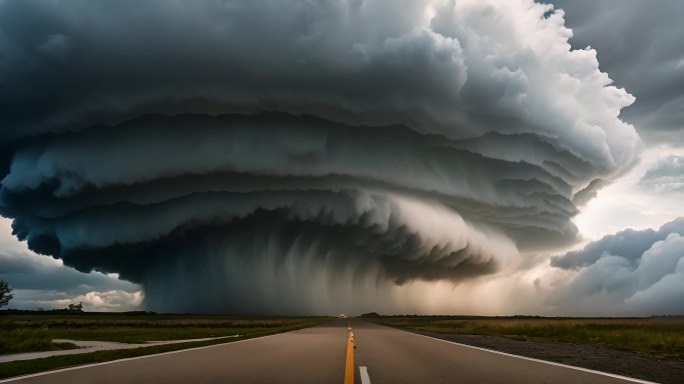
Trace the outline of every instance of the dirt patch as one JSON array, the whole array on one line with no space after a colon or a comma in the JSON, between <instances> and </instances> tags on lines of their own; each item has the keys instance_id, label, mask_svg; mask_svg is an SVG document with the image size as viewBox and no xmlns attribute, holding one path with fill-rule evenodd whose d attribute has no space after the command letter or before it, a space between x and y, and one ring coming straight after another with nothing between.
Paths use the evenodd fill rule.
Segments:
<instances>
[{"instance_id":1,"label":"dirt patch","mask_svg":"<svg viewBox=\"0 0 684 384\"><path fill-rule=\"evenodd\" d=\"M684 361L680 360L661 359L651 355L588 345L553 343L514 340L496 336L478 335L464 335L417 331L411 331L416 333L478 347L544 360L616 374L666 384L680 384L684 382Z\"/></svg>"}]
</instances>

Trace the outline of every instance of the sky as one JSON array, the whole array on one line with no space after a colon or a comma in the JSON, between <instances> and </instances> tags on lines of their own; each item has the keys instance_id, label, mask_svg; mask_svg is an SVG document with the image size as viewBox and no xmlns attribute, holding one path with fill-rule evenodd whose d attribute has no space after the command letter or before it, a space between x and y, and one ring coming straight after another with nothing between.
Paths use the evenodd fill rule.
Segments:
<instances>
[{"instance_id":1,"label":"sky","mask_svg":"<svg viewBox=\"0 0 684 384\"><path fill-rule=\"evenodd\" d=\"M684 28L676 17L684 12L684 2L621 0L535 2L531 0L388 0L143 2L0 0L0 249L0 278L15 287L12 309L60 308L82 301L86 310L275 314L394 313L581 316L684 315L684 129Z\"/></svg>"}]
</instances>

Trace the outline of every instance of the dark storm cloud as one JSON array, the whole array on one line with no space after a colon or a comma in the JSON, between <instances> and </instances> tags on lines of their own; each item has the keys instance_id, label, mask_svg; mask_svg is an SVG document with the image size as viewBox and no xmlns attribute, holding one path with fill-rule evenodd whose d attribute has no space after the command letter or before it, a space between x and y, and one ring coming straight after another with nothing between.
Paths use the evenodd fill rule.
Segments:
<instances>
[{"instance_id":1,"label":"dark storm cloud","mask_svg":"<svg viewBox=\"0 0 684 384\"><path fill-rule=\"evenodd\" d=\"M401 298L392 297L395 287L418 280L460 283L506 269L522 250L547 248L574 241L577 231L570 219L603 183L623 173L635 160L641 144L633 128L616 117L634 99L599 71L594 51L570 51L562 15L529 0L440 2L434 1L293 1L135 2L135 13L127 2L72 1L66 2L5 1L0 3L0 130L7 166L0 193L0 213L13 219L13 233L37 252L54 256L79 270L114 272L144 287L146 304L151 309L283 313L391 309Z\"/></svg>"},{"instance_id":2,"label":"dark storm cloud","mask_svg":"<svg viewBox=\"0 0 684 384\"><path fill-rule=\"evenodd\" d=\"M82 293L83 287L99 290L106 290L130 288L131 284L113 279L101 274L84 274L69 268L63 268L59 265L51 262L44 262L34 255L7 253L0 253L0 279L10 282L13 288L27 290L54 290L68 293L75 296Z\"/></svg>"},{"instance_id":3,"label":"dark storm cloud","mask_svg":"<svg viewBox=\"0 0 684 384\"><path fill-rule=\"evenodd\" d=\"M650 229L639 231L630 229L610 235L588 245L582 250L565 254L552 260L552 265L561 268L578 268L579 272L568 285L554 292L553 303L562 307L569 306L576 313L597 315L606 312L606 305L616 314L646 315L659 314L684 314L684 218L679 218L664 225L656 231Z\"/></svg>"},{"instance_id":4,"label":"dark storm cloud","mask_svg":"<svg viewBox=\"0 0 684 384\"><path fill-rule=\"evenodd\" d=\"M150 111L255 112L272 109L311 113L357 121L387 123L411 119L428 130L428 123L452 123L459 118L447 112L466 80L462 51L458 41L427 30L416 29L410 13L425 6L419 3L404 2L402 9L389 9L379 2L345 1L304 2L294 1L266 2L231 2L217 1L206 3L151 1L135 3L135 13L128 2L74 2L6 1L1 4L2 47L4 70L2 94L3 120L13 123L3 126L5 135L12 137L34 131L40 132L63 126L80 126L108 119L116 121ZM380 15L389 16L387 12L398 14L390 23L375 23ZM399 115L390 118L388 111Z\"/></svg>"},{"instance_id":5,"label":"dark storm cloud","mask_svg":"<svg viewBox=\"0 0 684 384\"><path fill-rule=\"evenodd\" d=\"M566 11L567 26L573 29L572 46L580 49L589 46L597 50L601 69L609 73L618 86L627 88L638 100L633 105L623 110L621 116L636 126L641 136L648 141L682 145L684 141L684 44L684 25L681 21L681 16L684 12L684 2L677 0L658 0L654 1L622 0L584 1L554 0L554 4Z\"/></svg>"}]
</instances>

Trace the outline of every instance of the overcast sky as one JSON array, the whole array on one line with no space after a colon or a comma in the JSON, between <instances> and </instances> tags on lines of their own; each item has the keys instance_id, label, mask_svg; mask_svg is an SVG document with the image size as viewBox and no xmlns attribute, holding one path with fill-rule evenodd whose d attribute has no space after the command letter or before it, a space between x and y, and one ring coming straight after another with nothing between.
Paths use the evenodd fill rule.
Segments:
<instances>
[{"instance_id":1,"label":"overcast sky","mask_svg":"<svg viewBox=\"0 0 684 384\"><path fill-rule=\"evenodd\" d=\"M127 2L0 0L0 215L0 277L16 288L10 308L60 308L82 300L87 310L144 310L274 314L359 312L579 315L631 315L684 314L684 197L684 29L677 17L684 13L684 2L672 0L556 1L552 4L502 0L182 2L160 1Z\"/></svg>"}]
</instances>

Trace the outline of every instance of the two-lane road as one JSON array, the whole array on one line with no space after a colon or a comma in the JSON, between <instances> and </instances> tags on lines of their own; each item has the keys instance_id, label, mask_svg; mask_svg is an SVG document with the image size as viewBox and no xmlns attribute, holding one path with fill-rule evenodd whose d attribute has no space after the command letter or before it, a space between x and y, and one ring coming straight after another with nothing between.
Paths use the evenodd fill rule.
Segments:
<instances>
[{"instance_id":1,"label":"two-lane road","mask_svg":"<svg viewBox=\"0 0 684 384\"><path fill-rule=\"evenodd\" d=\"M88 383L107 384L136 383L201 383L270 383L343 383L347 346L347 321L337 320L326 325L250 340L107 363L41 374L12 380L13 383L77 384ZM450 343L357 320L351 320L356 346L354 359L356 383L361 383L358 366L365 366L373 384L397 383L526 383L593 383L626 384L628 380L536 361L509 356Z\"/></svg>"}]
</instances>

